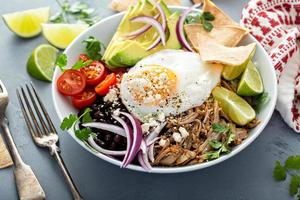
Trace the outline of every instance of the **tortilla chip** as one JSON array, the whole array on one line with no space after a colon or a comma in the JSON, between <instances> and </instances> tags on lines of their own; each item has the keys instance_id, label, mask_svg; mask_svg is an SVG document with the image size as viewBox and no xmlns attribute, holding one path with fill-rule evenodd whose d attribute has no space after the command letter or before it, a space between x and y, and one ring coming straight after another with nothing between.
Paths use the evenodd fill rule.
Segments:
<instances>
[{"instance_id":1,"label":"tortilla chip","mask_svg":"<svg viewBox=\"0 0 300 200\"><path fill-rule=\"evenodd\" d=\"M110 4L110 8L115 11L119 12L127 10L129 7L131 5L137 2L137 0L112 0ZM164 0L164 2L168 5L173 5L180 6L181 4L181 0Z\"/></svg>"},{"instance_id":2,"label":"tortilla chip","mask_svg":"<svg viewBox=\"0 0 300 200\"><path fill-rule=\"evenodd\" d=\"M216 42L225 46L232 47L237 45L241 40L244 36L248 34L248 30L240 27L241 26L227 26L215 27L209 32L204 29L201 24L188 24L184 26L187 37L194 47L197 45L197 34L206 35L216 40Z\"/></svg>"},{"instance_id":3,"label":"tortilla chip","mask_svg":"<svg viewBox=\"0 0 300 200\"><path fill-rule=\"evenodd\" d=\"M13 165L13 163L10 155L5 145L1 136L0 134L0 169L2 169Z\"/></svg>"},{"instance_id":4,"label":"tortilla chip","mask_svg":"<svg viewBox=\"0 0 300 200\"><path fill-rule=\"evenodd\" d=\"M244 63L250 57L252 53L255 49L256 45L255 43L252 43L246 46L232 47L227 47L220 44L214 39L206 35L202 35L198 33L197 38L198 36L198 45L197 43L195 47L199 51L201 58L204 62L213 63L218 63L226 65L234 66L238 66Z\"/></svg>"},{"instance_id":5,"label":"tortilla chip","mask_svg":"<svg viewBox=\"0 0 300 200\"><path fill-rule=\"evenodd\" d=\"M209 12L213 15L215 16L215 20L212 21L212 24L215 26L227 26L225 25L234 26L239 26L239 24L234 21L212 2L209 0L203 0L204 4L203 7L203 11L205 12Z\"/></svg>"}]
</instances>

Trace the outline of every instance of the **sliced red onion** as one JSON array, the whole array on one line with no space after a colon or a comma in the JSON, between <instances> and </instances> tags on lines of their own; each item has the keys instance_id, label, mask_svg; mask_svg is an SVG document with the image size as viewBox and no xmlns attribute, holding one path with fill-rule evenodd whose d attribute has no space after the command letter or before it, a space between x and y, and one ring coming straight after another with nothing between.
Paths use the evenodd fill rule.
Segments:
<instances>
[{"instance_id":1,"label":"sliced red onion","mask_svg":"<svg viewBox=\"0 0 300 200\"><path fill-rule=\"evenodd\" d=\"M157 137L163 128L165 127L166 123L167 122L164 122L162 123L158 126L150 133L149 134L146 139L145 142L146 140L146 144L148 144Z\"/></svg>"},{"instance_id":2,"label":"sliced red onion","mask_svg":"<svg viewBox=\"0 0 300 200\"><path fill-rule=\"evenodd\" d=\"M147 31L152 27L152 25L148 25L150 24L146 25L137 30L132 32L127 35L127 36L129 39L133 39ZM161 14L158 14L154 16L154 19L157 20L158 20L158 19L160 15Z\"/></svg>"},{"instance_id":3,"label":"sliced red onion","mask_svg":"<svg viewBox=\"0 0 300 200\"><path fill-rule=\"evenodd\" d=\"M154 158L154 143L152 143L148 148L148 154L149 160L153 163L155 159Z\"/></svg>"},{"instance_id":4,"label":"sliced red onion","mask_svg":"<svg viewBox=\"0 0 300 200\"><path fill-rule=\"evenodd\" d=\"M137 154L141 147L142 139L143 141L142 134L142 130L140 122L136 118L129 114L124 112L121 112L119 113L127 117L130 121L132 125L133 129L133 137L132 146L127 158L124 164L125 167L130 164Z\"/></svg>"},{"instance_id":5,"label":"sliced red onion","mask_svg":"<svg viewBox=\"0 0 300 200\"><path fill-rule=\"evenodd\" d=\"M92 136L91 135L88 139L88 143L95 149L99 152L105 154L105 155L118 156L123 156L125 155L127 151L114 151L105 149L97 145L94 140Z\"/></svg>"},{"instance_id":6,"label":"sliced red onion","mask_svg":"<svg viewBox=\"0 0 300 200\"><path fill-rule=\"evenodd\" d=\"M161 138L157 137L155 138L147 143L146 142L147 147L148 147L153 144L158 140Z\"/></svg>"},{"instance_id":7,"label":"sliced red onion","mask_svg":"<svg viewBox=\"0 0 300 200\"><path fill-rule=\"evenodd\" d=\"M147 171L151 171L152 167L150 163L149 162L147 151L147 146L145 141L143 140L142 139L141 148L141 149L138 154L138 160L142 167Z\"/></svg>"},{"instance_id":8,"label":"sliced red onion","mask_svg":"<svg viewBox=\"0 0 300 200\"><path fill-rule=\"evenodd\" d=\"M146 49L149 50L155 47L153 46L157 44L158 39L160 42L160 39L162 43L165 47L166 41L166 36L165 31L163 27L158 21L151 17L145 16L140 16L131 19L132 22L143 22L153 26L158 32L160 36L159 38L154 41L155 42Z\"/></svg>"},{"instance_id":9,"label":"sliced red onion","mask_svg":"<svg viewBox=\"0 0 300 200\"><path fill-rule=\"evenodd\" d=\"M92 122L90 123L86 123L81 125L85 127L95 128L107 131L120 135L124 137L128 137L126 135L126 133L124 129L120 127L115 125L109 124L98 122Z\"/></svg>"},{"instance_id":10,"label":"sliced red onion","mask_svg":"<svg viewBox=\"0 0 300 200\"><path fill-rule=\"evenodd\" d=\"M195 4L195 5L185 10L181 15L177 23L176 27L176 31L177 37L179 41L182 45L183 47L189 51L193 51L193 49L189 44L185 37L184 30L183 28L185 20L188 14L193 10L201 5L202 4Z\"/></svg>"},{"instance_id":11,"label":"sliced red onion","mask_svg":"<svg viewBox=\"0 0 300 200\"><path fill-rule=\"evenodd\" d=\"M124 120L117 116L113 115L112 116L113 118L121 124L124 129L126 133L127 142L127 146L126 153L122 162L122 163L121 167L125 167L125 164L128 159L129 155L130 152L133 146L132 147L133 139L133 132L131 128L131 127L128 126Z\"/></svg>"}]
</instances>

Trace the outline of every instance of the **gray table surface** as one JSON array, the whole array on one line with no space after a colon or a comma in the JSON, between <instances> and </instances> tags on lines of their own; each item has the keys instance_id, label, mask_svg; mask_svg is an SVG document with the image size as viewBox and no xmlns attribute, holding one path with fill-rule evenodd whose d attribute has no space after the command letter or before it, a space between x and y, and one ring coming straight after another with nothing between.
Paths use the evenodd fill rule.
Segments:
<instances>
[{"instance_id":1,"label":"gray table surface","mask_svg":"<svg viewBox=\"0 0 300 200\"><path fill-rule=\"evenodd\" d=\"M149 174L122 169L97 158L86 151L71 138L67 133L59 132L61 144L62 155L80 191L85 199L138 200L162 199L233 200L277 200L292 199L288 194L288 182L280 183L273 181L272 172L275 160L283 160L290 154L300 154L300 136L293 132L282 120L279 114L275 112L267 127L257 139L248 147L236 156L218 165L205 169L188 173L163 175L155 174ZM10 96L10 102L7 112L12 133L18 148L25 162L31 165L46 193L47 199L52 200L66 200L72 198L56 163L47 152L36 147L29 136L16 98L15 91L17 87L25 82L33 81L46 104L54 123L58 128L60 123L55 112L51 95L51 84L34 80L27 74L25 66L27 59L34 47L46 42L42 36L27 40L21 39L12 34L1 21L0 28L0 78L7 86ZM9 12L50 5L54 10L58 8L54 0L11 0L1 4L0 11L1 15ZM18 199L15 186L12 168L0 170L0 200L6 200ZM217 4L236 20L239 20L242 7L248 0L214 0ZM103 18L113 13L107 8L108 0L89 0L90 4L95 6ZM185 0L185 5L190 5L189 1Z\"/></svg>"}]
</instances>

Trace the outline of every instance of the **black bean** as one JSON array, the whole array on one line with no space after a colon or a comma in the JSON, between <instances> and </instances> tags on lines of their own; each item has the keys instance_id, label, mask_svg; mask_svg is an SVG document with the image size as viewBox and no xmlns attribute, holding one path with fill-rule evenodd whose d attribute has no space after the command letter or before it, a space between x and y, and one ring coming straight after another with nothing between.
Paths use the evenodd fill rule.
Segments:
<instances>
[{"instance_id":1,"label":"black bean","mask_svg":"<svg viewBox=\"0 0 300 200\"><path fill-rule=\"evenodd\" d=\"M117 144L114 142L113 142L109 145L108 149L111 150L116 150L117 148Z\"/></svg>"},{"instance_id":2,"label":"black bean","mask_svg":"<svg viewBox=\"0 0 300 200\"><path fill-rule=\"evenodd\" d=\"M115 135L114 138L114 142L118 144L122 141L122 136L118 135Z\"/></svg>"},{"instance_id":3,"label":"black bean","mask_svg":"<svg viewBox=\"0 0 300 200\"><path fill-rule=\"evenodd\" d=\"M113 138L113 135L109 133L110 134L106 134L104 137L105 142L111 142Z\"/></svg>"},{"instance_id":4,"label":"black bean","mask_svg":"<svg viewBox=\"0 0 300 200\"><path fill-rule=\"evenodd\" d=\"M105 142L97 138L94 139L94 140L96 143L97 144L101 147L104 148L108 147L107 146Z\"/></svg>"}]
</instances>

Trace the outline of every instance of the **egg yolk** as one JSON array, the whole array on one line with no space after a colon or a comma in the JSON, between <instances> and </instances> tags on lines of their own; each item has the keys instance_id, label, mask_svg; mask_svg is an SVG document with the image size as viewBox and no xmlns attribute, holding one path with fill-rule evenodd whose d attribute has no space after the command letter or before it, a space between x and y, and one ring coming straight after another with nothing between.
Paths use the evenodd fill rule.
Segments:
<instances>
[{"instance_id":1,"label":"egg yolk","mask_svg":"<svg viewBox=\"0 0 300 200\"><path fill-rule=\"evenodd\" d=\"M128 87L129 91L135 102L145 105L150 106L163 106L167 104L169 98L173 95L176 90L177 78L175 73L171 70L167 68L157 65L144 65L142 70L139 70L132 74L128 75Z\"/></svg>"}]
</instances>

